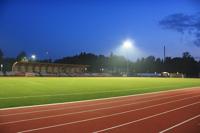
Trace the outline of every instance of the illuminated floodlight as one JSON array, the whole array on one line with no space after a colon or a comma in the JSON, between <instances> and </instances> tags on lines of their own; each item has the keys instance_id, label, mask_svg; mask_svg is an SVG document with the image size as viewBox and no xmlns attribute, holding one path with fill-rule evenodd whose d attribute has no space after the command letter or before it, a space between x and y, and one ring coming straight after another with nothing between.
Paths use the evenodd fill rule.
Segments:
<instances>
[{"instance_id":1,"label":"illuminated floodlight","mask_svg":"<svg viewBox=\"0 0 200 133\"><path fill-rule=\"evenodd\" d=\"M124 41L122 45L122 49L125 49L123 51L125 52L127 57L126 56L127 59L127 61L126 66L127 64L126 76L128 76L129 72L129 64L128 55L131 49L132 52L133 48L134 42L135 41L128 39Z\"/></svg>"},{"instance_id":2,"label":"illuminated floodlight","mask_svg":"<svg viewBox=\"0 0 200 133\"><path fill-rule=\"evenodd\" d=\"M31 55L31 59L34 60L36 60L36 55L32 54L34 55Z\"/></svg>"},{"instance_id":3,"label":"illuminated floodlight","mask_svg":"<svg viewBox=\"0 0 200 133\"><path fill-rule=\"evenodd\" d=\"M122 47L126 49L132 48L133 46L133 41L132 41L128 39L129 40L124 41Z\"/></svg>"}]
</instances>

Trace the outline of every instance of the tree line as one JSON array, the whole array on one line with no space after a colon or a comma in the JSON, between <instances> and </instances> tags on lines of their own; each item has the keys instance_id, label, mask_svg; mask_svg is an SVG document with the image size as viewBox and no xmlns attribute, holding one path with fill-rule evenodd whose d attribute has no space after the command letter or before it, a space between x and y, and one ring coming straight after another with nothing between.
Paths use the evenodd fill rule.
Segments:
<instances>
[{"instance_id":1,"label":"tree line","mask_svg":"<svg viewBox=\"0 0 200 133\"><path fill-rule=\"evenodd\" d=\"M133 75L137 73L159 73L163 72L176 73L182 73L186 75L188 77L198 77L200 73L200 61L195 60L193 56L188 52L184 52L181 57L166 57L165 59L157 58L153 56L150 56L141 58L134 62L126 59L125 57L116 55L112 53L108 56L102 55L98 55L91 53L90 53L83 52L79 54L74 56L69 56L54 60L50 59L42 60L37 60L37 62L55 63L70 64L78 64L89 65L88 72L101 73L111 73L114 75L121 75L128 72L128 74ZM28 61L26 52L20 52L17 56L16 58L9 58L5 57L1 49L0 52L0 64L4 64L3 70L6 71L11 71L13 63L17 61Z\"/></svg>"}]
</instances>

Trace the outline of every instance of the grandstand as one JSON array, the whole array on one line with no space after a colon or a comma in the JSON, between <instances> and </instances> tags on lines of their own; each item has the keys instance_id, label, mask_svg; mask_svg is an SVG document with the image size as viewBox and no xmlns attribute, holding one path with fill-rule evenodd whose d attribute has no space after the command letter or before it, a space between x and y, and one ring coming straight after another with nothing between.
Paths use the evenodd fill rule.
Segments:
<instances>
[{"instance_id":1,"label":"grandstand","mask_svg":"<svg viewBox=\"0 0 200 133\"><path fill-rule=\"evenodd\" d=\"M29 62L28 62L15 62L12 67L12 71L15 75L22 76L71 76L69 75L74 76L85 73L87 70L89 66L87 65L82 65L66 64L48 63Z\"/></svg>"}]
</instances>

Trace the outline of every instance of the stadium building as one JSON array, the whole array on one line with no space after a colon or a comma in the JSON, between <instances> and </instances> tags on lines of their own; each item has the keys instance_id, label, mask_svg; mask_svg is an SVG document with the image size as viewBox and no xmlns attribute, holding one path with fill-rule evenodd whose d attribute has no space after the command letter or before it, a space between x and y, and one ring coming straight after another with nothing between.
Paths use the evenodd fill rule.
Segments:
<instances>
[{"instance_id":1,"label":"stadium building","mask_svg":"<svg viewBox=\"0 0 200 133\"><path fill-rule=\"evenodd\" d=\"M81 74L86 72L88 67L88 65L83 65L65 64L47 63L28 62L27 62L17 62L13 64L12 71L19 75L30 74L30 75L33 74L43 76L55 76L53 75L59 76L57 75L64 76L70 76L70 74Z\"/></svg>"}]
</instances>

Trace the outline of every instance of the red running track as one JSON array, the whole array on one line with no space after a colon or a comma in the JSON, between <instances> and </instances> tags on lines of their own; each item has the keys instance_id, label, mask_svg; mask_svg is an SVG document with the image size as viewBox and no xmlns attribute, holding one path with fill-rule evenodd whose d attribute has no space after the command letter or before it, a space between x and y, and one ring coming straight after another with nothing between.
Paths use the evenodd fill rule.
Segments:
<instances>
[{"instance_id":1,"label":"red running track","mask_svg":"<svg viewBox=\"0 0 200 133\"><path fill-rule=\"evenodd\" d=\"M18 108L4 109L0 110L0 133L13 133L17 132L24 133L85 133L132 133L132 132L139 133L200 133L200 88L189 88L187 89L179 89L179 90L151 93L140 95L136 95L112 98L68 103L57 104L37 106Z\"/></svg>"}]
</instances>

